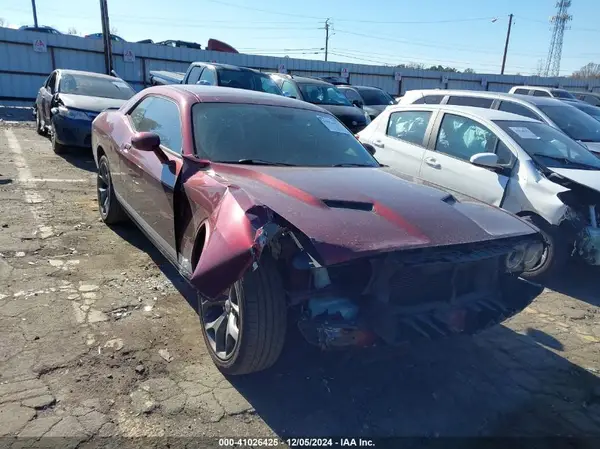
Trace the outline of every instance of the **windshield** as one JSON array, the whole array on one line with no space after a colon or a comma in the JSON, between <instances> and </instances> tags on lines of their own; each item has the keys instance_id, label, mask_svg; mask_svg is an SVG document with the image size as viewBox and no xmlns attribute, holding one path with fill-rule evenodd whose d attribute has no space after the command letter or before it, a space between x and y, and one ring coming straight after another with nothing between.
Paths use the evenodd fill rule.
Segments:
<instances>
[{"instance_id":1,"label":"windshield","mask_svg":"<svg viewBox=\"0 0 600 449\"><path fill-rule=\"evenodd\" d=\"M353 106L348 100L336 87L325 84L297 83L305 100L311 103L321 105L334 105Z\"/></svg>"},{"instance_id":2,"label":"windshield","mask_svg":"<svg viewBox=\"0 0 600 449\"><path fill-rule=\"evenodd\" d=\"M377 89L366 89L356 88L362 97L366 105L385 105L394 104L394 100L385 92L381 90Z\"/></svg>"},{"instance_id":3,"label":"windshield","mask_svg":"<svg viewBox=\"0 0 600 449\"><path fill-rule=\"evenodd\" d=\"M377 167L378 163L345 127L334 117L327 113L286 107L246 104L210 103L197 103L192 109L195 146L198 156L217 162L235 163L242 160L255 160L266 165L275 164L302 166L334 166L341 165Z\"/></svg>"},{"instance_id":4,"label":"windshield","mask_svg":"<svg viewBox=\"0 0 600 449\"><path fill-rule=\"evenodd\" d=\"M280 89L269 76L247 70L218 69L219 85L221 86L235 88L258 91L272 94L283 95Z\"/></svg>"},{"instance_id":5,"label":"windshield","mask_svg":"<svg viewBox=\"0 0 600 449\"><path fill-rule=\"evenodd\" d=\"M600 169L600 160L582 145L574 141L559 131L544 123L519 121L496 121L494 122L510 135L522 149L528 153L533 159L549 167L565 168Z\"/></svg>"},{"instance_id":6,"label":"windshield","mask_svg":"<svg viewBox=\"0 0 600 449\"><path fill-rule=\"evenodd\" d=\"M567 91L563 90L555 89L551 91L552 96L558 98L571 99L575 99L575 98L572 94Z\"/></svg>"},{"instance_id":7,"label":"windshield","mask_svg":"<svg viewBox=\"0 0 600 449\"><path fill-rule=\"evenodd\" d=\"M579 104L574 104L572 105L581 110L595 119L599 121L600 121L600 108L598 107L587 104L581 103L577 103Z\"/></svg>"},{"instance_id":8,"label":"windshield","mask_svg":"<svg viewBox=\"0 0 600 449\"><path fill-rule=\"evenodd\" d=\"M557 126L571 138L585 142L600 142L600 123L582 111L574 107L566 105L559 105L545 106L541 105L537 107L548 116Z\"/></svg>"},{"instance_id":9,"label":"windshield","mask_svg":"<svg viewBox=\"0 0 600 449\"><path fill-rule=\"evenodd\" d=\"M70 94L127 100L132 97L135 93L130 86L123 81L117 78L105 78L93 76L83 75L63 74L60 79L59 88L60 93Z\"/></svg>"}]
</instances>

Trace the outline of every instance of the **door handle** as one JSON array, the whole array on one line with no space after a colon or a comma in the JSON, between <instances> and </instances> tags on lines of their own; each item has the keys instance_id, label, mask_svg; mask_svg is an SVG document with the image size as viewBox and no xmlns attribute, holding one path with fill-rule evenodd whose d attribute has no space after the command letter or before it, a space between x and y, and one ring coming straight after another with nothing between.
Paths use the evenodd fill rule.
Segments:
<instances>
[{"instance_id":1,"label":"door handle","mask_svg":"<svg viewBox=\"0 0 600 449\"><path fill-rule=\"evenodd\" d=\"M384 147L384 143L381 140L377 139L378 140L374 140L373 143L374 146L382 148Z\"/></svg>"},{"instance_id":2,"label":"door handle","mask_svg":"<svg viewBox=\"0 0 600 449\"><path fill-rule=\"evenodd\" d=\"M130 143L125 143L123 146L123 149L125 150L129 150L133 147L132 146Z\"/></svg>"},{"instance_id":3,"label":"door handle","mask_svg":"<svg viewBox=\"0 0 600 449\"><path fill-rule=\"evenodd\" d=\"M436 168L440 168L441 166L434 157L428 157L426 158L425 159L425 163L430 166Z\"/></svg>"}]
</instances>

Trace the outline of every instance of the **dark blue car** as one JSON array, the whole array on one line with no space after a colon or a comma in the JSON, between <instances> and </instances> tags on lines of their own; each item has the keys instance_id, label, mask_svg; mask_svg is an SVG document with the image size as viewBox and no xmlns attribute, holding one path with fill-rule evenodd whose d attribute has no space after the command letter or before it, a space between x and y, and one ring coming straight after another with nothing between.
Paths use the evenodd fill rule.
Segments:
<instances>
[{"instance_id":1,"label":"dark blue car","mask_svg":"<svg viewBox=\"0 0 600 449\"><path fill-rule=\"evenodd\" d=\"M59 69L52 72L38 92L34 109L37 130L40 135L50 134L53 150L57 153L62 152L66 146L81 147L91 147L91 125L94 118L102 111L109 108L118 108L136 93L126 82L119 78L98 73Z\"/></svg>"}]
</instances>

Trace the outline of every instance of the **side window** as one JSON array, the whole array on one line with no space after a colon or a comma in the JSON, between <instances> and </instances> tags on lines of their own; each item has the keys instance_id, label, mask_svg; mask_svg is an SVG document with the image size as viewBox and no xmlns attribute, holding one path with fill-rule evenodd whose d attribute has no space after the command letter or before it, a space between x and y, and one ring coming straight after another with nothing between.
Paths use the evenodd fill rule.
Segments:
<instances>
[{"instance_id":1,"label":"side window","mask_svg":"<svg viewBox=\"0 0 600 449\"><path fill-rule=\"evenodd\" d=\"M344 94L346 97L350 102L357 101L362 104L364 104L364 102L362 98L355 90L351 89L340 89Z\"/></svg>"},{"instance_id":2,"label":"side window","mask_svg":"<svg viewBox=\"0 0 600 449\"><path fill-rule=\"evenodd\" d=\"M440 104L444 97L444 95L428 95L423 97L423 103L426 104Z\"/></svg>"},{"instance_id":3,"label":"side window","mask_svg":"<svg viewBox=\"0 0 600 449\"><path fill-rule=\"evenodd\" d=\"M424 146L424 140L428 124L432 113L428 111L403 111L401 112L394 112L390 114L386 135L421 146Z\"/></svg>"},{"instance_id":4,"label":"side window","mask_svg":"<svg viewBox=\"0 0 600 449\"><path fill-rule=\"evenodd\" d=\"M161 140L161 145L177 153L181 153L182 145L182 136L180 114L177 105L172 101L159 97L151 97L146 98L133 109L130 114L133 126L135 130L141 132L145 131L149 132L153 132L159 135Z\"/></svg>"},{"instance_id":5,"label":"side window","mask_svg":"<svg viewBox=\"0 0 600 449\"><path fill-rule=\"evenodd\" d=\"M496 150L496 153L498 157L498 164L507 167L512 167L516 160L516 156L512 152L503 142L499 140Z\"/></svg>"},{"instance_id":6,"label":"side window","mask_svg":"<svg viewBox=\"0 0 600 449\"><path fill-rule=\"evenodd\" d=\"M281 89L282 91L285 95L299 99L300 97L299 93L295 87L291 82L287 81L283 81L281 85Z\"/></svg>"},{"instance_id":7,"label":"side window","mask_svg":"<svg viewBox=\"0 0 600 449\"><path fill-rule=\"evenodd\" d=\"M538 120L542 120L537 114L526 107L516 103L504 101L503 100L500 104L499 110L508 112Z\"/></svg>"},{"instance_id":8,"label":"side window","mask_svg":"<svg viewBox=\"0 0 600 449\"><path fill-rule=\"evenodd\" d=\"M527 89L519 88L514 91L515 94L529 95L529 91Z\"/></svg>"},{"instance_id":9,"label":"side window","mask_svg":"<svg viewBox=\"0 0 600 449\"><path fill-rule=\"evenodd\" d=\"M196 84L200 78L200 76L202 72L203 67L201 66L194 66L190 71L187 82L189 84Z\"/></svg>"},{"instance_id":10,"label":"side window","mask_svg":"<svg viewBox=\"0 0 600 449\"><path fill-rule=\"evenodd\" d=\"M456 105L469 106L489 109L492 105L493 101L492 99L486 98L466 96L451 96L446 104L452 105Z\"/></svg>"},{"instance_id":11,"label":"side window","mask_svg":"<svg viewBox=\"0 0 600 449\"><path fill-rule=\"evenodd\" d=\"M496 146L498 140L497 136L480 123L465 117L446 113L443 118L435 148L436 151L467 161L474 155L478 153L489 152L495 152Z\"/></svg>"},{"instance_id":12,"label":"side window","mask_svg":"<svg viewBox=\"0 0 600 449\"><path fill-rule=\"evenodd\" d=\"M57 74L55 71L49 78L47 82L47 87L50 93L52 94L56 93L56 86Z\"/></svg>"},{"instance_id":13,"label":"side window","mask_svg":"<svg viewBox=\"0 0 600 449\"><path fill-rule=\"evenodd\" d=\"M548 92L540 90L534 90L533 92L533 96L544 97L551 97L551 96Z\"/></svg>"},{"instance_id":14,"label":"side window","mask_svg":"<svg viewBox=\"0 0 600 449\"><path fill-rule=\"evenodd\" d=\"M211 85L217 85L216 76L213 69L208 67L206 67L202 73L202 74L199 80L208 82Z\"/></svg>"}]
</instances>

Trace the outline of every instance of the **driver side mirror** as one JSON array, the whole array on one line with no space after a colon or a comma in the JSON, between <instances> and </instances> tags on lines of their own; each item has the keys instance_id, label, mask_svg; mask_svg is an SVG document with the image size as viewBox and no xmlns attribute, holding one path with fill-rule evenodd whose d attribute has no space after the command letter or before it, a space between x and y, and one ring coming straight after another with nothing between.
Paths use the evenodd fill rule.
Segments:
<instances>
[{"instance_id":1,"label":"driver side mirror","mask_svg":"<svg viewBox=\"0 0 600 449\"><path fill-rule=\"evenodd\" d=\"M498 160L498 156L494 153L484 152L486 153L478 153L470 157L470 163L476 166L487 168L499 168Z\"/></svg>"},{"instance_id":2,"label":"driver side mirror","mask_svg":"<svg viewBox=\"0 0 600 449\"><path fill-rule=\"evenodd\" d=\"M376 151L375 147L374 147L371 145L366 143L362 143L363 146L373 157Z\"/></svg>"},{"instance_id":3,"label":"driver side mirror","mask_svg":"<svg viewBox=\"0 0 600 449\"><path fill-rule=\"evenodd\" d=\"M158 134L151 132L138 132L132 137L131 141L131 145L136 149L140 151L154 152L162 163L166 163L169 161L168 157L164 154L160 148L160 138Z\"/></svg>"},{"instance_id":4,"label":"driver side mirror","mask_svg":"<svg viewBox=\"0 0 600 449\"><path fill-rule=\"evenodd\" d=\"M355 106L361 109L363 108L363 103L358 100L354 100L353 99L352 104Z\"/></svg>"},{"instance_id":5,"label":"driver side mirror","mask_svg":"<svg viewBox=\"0 0 600 449\"><path fill-rule=\"evenodd\" d=\"M288 92L283 92L283 94L284 96L289 98L296 99L297 97Z\"/></svg>"},{"instance_id":6,"label":"driver side mirror","mask_svg":"<svg viewBox=\"0 0 600 449\"><path fill-rule=\"evenodd\" d=\"M55 107L59 105L59 95L60 94L56 93L52 95L50 106L53 107Z\"/></svg>"}]
</instances>

